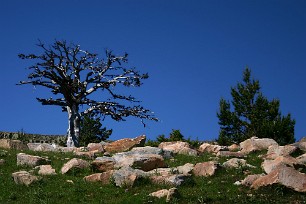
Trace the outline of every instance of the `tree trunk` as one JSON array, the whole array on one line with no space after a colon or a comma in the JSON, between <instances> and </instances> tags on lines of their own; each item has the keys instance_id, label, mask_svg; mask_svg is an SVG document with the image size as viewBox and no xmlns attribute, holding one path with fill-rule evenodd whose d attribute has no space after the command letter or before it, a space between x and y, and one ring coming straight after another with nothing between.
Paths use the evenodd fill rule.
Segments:
<instances>
[{"instance_id":1,"label":"tree trunk","mask_svg":"<svg viewBox=\"0 0 306 204\"><path fill-rule=\"evenodd\" d=\"M68 118L68 124L67 143L67 147L78 147L79 145L80 126L80 116L78 110L78 106L75 104L70 107L67 106Z\"/></svg>"}]
</instances>

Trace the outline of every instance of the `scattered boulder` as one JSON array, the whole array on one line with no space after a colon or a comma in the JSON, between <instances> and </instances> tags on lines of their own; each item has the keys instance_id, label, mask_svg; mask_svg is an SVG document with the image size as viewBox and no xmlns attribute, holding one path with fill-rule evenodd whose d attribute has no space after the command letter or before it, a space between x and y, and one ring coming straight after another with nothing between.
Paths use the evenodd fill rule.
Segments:
<instances>
[{"instance_id":1,"label":"scattered boulder","mask_svg":"<svg viewBox=\"0 0 306 204\"><path fill-rule=\"evenodd\" d=\"M132 187L137 179L149 177L149 174L143 171L138 169L134 169L128 166L127 166L113 172L112 178L116 186L123 187Z\"/></svg>"},{"instance_id":2,"label":"scattered boulder","mask_svg":"<svg viewBox=\"0 0 306 204\"><path fill-rule=\"evenodd\" d=\"M216 170L217 170L218 166L216 162L210 161L208 162L198 163L194 166L193 173L196 176L203 176L205 177L214 175Z\"/></svg>"},{"instance_id":3,"label":"scattered boulder","mask_svg":"<svg viewBox=\"0 0 306 204\"><path fill-rule=\"evenodd\" d=\"M189 143L180 141L175 141L173 142L164 142L160 143L158 147L165 151L171 152L175 154L180 154L196 156L197 155L197 151L191 148L190 147Z\"/></svg>"},{"instance_id":4,"label":"scattered boulder","mask_svg":"<svg viewBox=\"0 0 306 204\"><path fill-rule=\"evenodd\" d=\"M55 146L57 145L52 145L45 143L28 143L27 146L29 149L30 150L34 151L49 152L58 151L57 147Z\"/></svg>"},{"instance_id":5,"label":"scattered boulder","mask_svg":"<svg viewBox=\"0 0 306 204\"><path fill-rule=\"evenodd\" d=\"M218 145L211 144L207 143L203 143L199 148L198 151L202 153L206 152L207 153L217 154L219 151L224 150L222 151L227 150L227 147L222 146Z\"/></svg>"},{"instance_id":6,"label":"scattered boulder","mask_svg":"<svg viewBox=\"0 0 306 204\"><path fill-rule=\"evenodd\" d=\"M299 163L297 159L290 156L279 156L273 160L265 160L261 165L265 172L268 174L276 168L280 167L278 166L283 166L288 165L292 167L295 165L298 165Z\"/></svg>"},{"instance_id":7,"label":"scattered boulder","mask_svg":"<svg viewBox=\"0 0 306 204\"><path fill-rule=\"evenodd\" d=\"M177 188L170 188L169 190L167 189L163 189L149 194L149 196L155 197L157 198L161 198L166 197L166 202L169 202L178 195L178 191Z\"/></svg>"},{"instance_id":8,"label":"scattered boulder","mask_svg":"<svg viewBox=\"0 0 306 204\"><path fill-rule=\"evenodd\" d=\"M179 174L188 175L190 175L192 172L194 168L194 164L188 163L184 164L186 165L180 166L179 166L176 168Z\"/></svg>"},{"instance_id":9,"label":"scattered boulder","mask_svg":"<svg viewBox=\"0 0 306 204\"><path fill-rule=\"evenodd\" d=\"M159 168L152 170L148 172L150 174L148 175L155 176L167 176L175 174L179 174L178 170L176 169L178 168Z\"/></svg>"},{"instance_id":10,"label":"scattered boulder","mask_svg":"<svg viewBox=\"0 0 306 204\"><path fill-rule=\"evenodd\" d=\"M251 188L257 189L260 187L270 185L277 183L278 183L299 192L306 192L306 174L300 172L291 167L288 167L284 165L281 165L272 171L267 175L260 177L254 181L252 185L251 184Z\"/></svg>"},{"instance_id":11,"label":"scattered boulder","mask_svg":"<svg viewBox=\"0 0 306 204\"><path fill-rule=\"evenodd\" d=\"M100 143L89 143L87 146L89 152L93 152L100 153L106 152L105 151L102 144Z\"/></svg>"},{"instance_id":12,"label":"scattered boulder","mask_svg":"<svg viewBox=\"0 0 306 204\"><path fill-rule=\"evenodd\" d=\"M247 164L246 160L243 159L233 158L231 159L230 159L222 164L223 167L228 168L233 168L246 167L255 168L255 167L249 164Z\"/></svg>"},{"instance_id":13,"label":"scattered boulder","mask_svg":"<svg viewBox=\"0 0 306 204\"><path fill-rule=\"evenodd\" d=\"M233 145L228 146L228 150L232 152L239 151L240 150L240 146L236 144L231 144Z\"/></svg>"},{"instance_id":14,"label":"scattered boulder","mask_svg":"<svg viewBox=\"0 0 306 204\"><path fill-rule=\"evenodd\" d=\"M146 136L144 135L137 137L133 139L127 138L118 140L111 143L105 146L104 147L105 150L110 153L114 153L128 151L132 149L134 147L139 147L144 146L146 140Z\"/></svg>"},{"instance_id":15,"label":"scattered boulder","mask_svg":"<svg viewBox=\"0 0 306 204\"><path fill-rule=\"evenodd\" d=\"M153 169L164 167L166 166L166 165L162 156L155 154L142 154L130 152L124 152L122 153L118 153L114 155L113 156L116 162L116 167L119 168L125 166L130 166L145 171L149 171Z\"/></svg>"},{"instance_id":16,"label":"scattered boulder","mask_svg":"<svg viewBox=\"0 0 306 204\"><path fill-rule=\"evenodd\" d=\"M38 174L41 175L56 175L55 169L53 169L51 165L42 165L35 167L35 169L39 169Z\"/></svg>"},{"instance_id":17,"label":"scattered boulder","mask_svg":"<svg viewBox=\"0 0 306 204\"><path fill-rule=\"evenodd\" d=\"M109 170L111 171L107 171L102 173L97 173L87 176L84 177L84 181L89 182L101 182L103 184L109 184L110 182L110 180L113 174L113 170Z\"/></svg>"},{"instance_id":18,"label":"scattered boulder","mask_svg":"<svg viewBox=\"0 0 306 204\"><path fill-rule=\"evenodd\" d=\"M268 138L263 138L253 137L251 138L246 140L240 143L241 151L242 152L247 154L254 151L262 150L266 150L272 145L278 145L278 144L275 140Z\"/></svg>"},{"instance_id":19,"label":"scattered boulder","mask_svg":"<svg viewBox=\"0 0 306 204\"><path fill-rule=\"evenodd\" d=\"M254 181L263 176L265 175L263 174L256 174L252 175L248 175L245 179L241 181L241 185L247 186L251 186L252 185Z\"/></svg>"},{"instance_id":20,"label":"scattered boulder","mask_svg":"<svg viewBox=\"0 0 306 204\"><path fill-rule=\"evenodd\" d=\"M135 147L129 151L132 153L145 154L155 154L163 156L161 155L163 155L163 151L162 149L157 147L146 146L144 147Z\"/></svg>"},{"instance_id":21,"label":"scattered boulder","mask_svg":"<svg viewBox=\"0 0 306 204\"><path fill-rule=\"evenodd\" d=\"M114 158L110 157L106 157L104 156L102 157L97 157L94 161L93 160L91 164L94 169L101 172L105 172L111 170L113 170L115 167L116 162Z\"/></svg>"},{"instance_id":22,"label":"scattered boulder","mask_svg":"<svg viewBox=\"0 0 306 204\"><path fill-rule=\"evenodd\" d=\"M0 148L9 149L24 150L28 150L27 144L26 146L22 141L18 140L4 139L0 139Z\"/></svg>"},{"instance_id":23,"label":"scattered boulder","mask_svg":"<svg viewBox=\"0 0 306 204\"><path fill-rule=\"evenodd\" d=\"M17 156L17 166L29 166L33 167L46 164L50 164L51 161L45 158L37 156L30 155L23 153L18 153Z\"/></svg>"},{"instance_id":24,"label":"scattered boulder","mask_svg":"<svg viewBox=\"0 0 306 204\"><path fill-rule=\"evenodd\" d=\"M187 177L186 175L180 174L174 174L172 175L154 175L150 176L151 181L154 183L158 184L162 184L174 186L179 186L184 182Z\"/></svg>"},{"instance_id":25,"label":"scattered boulder","mask_svg":"<svg viewBox=\"0 0 306 204\"><path fill-rule=\"evenodd\" d=\"M246 154L242 152L238 152L224 151L219 151L216 156L221 157L234 157L241 158L246 157Z\"/></svg>"},{"instance_id":26,"label":"scattered boulder","mask_svg":"<svg viewBox=\"0 0 306 204\"><path fill-rule=\"evenodd\" d=\"M34 182L39 180L40 179L36 176L30 174L29 172L25 171L20 171L18 172L12 173L12 178L13 176L14 181L16 184L20 184L28 186Z\"/></svg>"},{"instance_id":27,"label":"scattered boulder","mask_svg":"<svg viewBox=\"0 0 306 204\"><path fill-rule=\"evenodd\" d=\"M87 152L79 151L75 151L73 154L78 157L92 159L94 159L96 156L94 151L85 151Z\"/></svg>"},{"instance_id":28,"label":"scattered boulder","mask_svg":"<svg viewBox=\"0 0 306 204\"><path fill-rule=\"evenodd\" d=\"M269 145L268 151L266 157L266 159L274 159L278 157L279 156L289 156L298 149L296 146L289 145L283 146L275 145L271 145L270 147Z\"/></svg>"},{"instance_id":29,"label":"scattered boulder","mask_svg":"<svg viewBox=\"0 0 306 204\"><path fill-rule=\"evenodd\" d=\"M84 169L89 167L90 166L89 162L86 161L81 159L74 158L70 160L66 163L65 163L61 169L61 173L64 174L71 170L71 169L75 168L80 169Z\"/></svg>"}]
</instances>

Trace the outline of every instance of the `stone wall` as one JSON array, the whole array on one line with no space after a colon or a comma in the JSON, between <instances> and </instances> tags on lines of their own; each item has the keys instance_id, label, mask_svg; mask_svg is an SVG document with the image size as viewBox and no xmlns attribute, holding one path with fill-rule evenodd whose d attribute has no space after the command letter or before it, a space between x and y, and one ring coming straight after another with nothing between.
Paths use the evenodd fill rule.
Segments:
<instances>
[{"instance_id":1,"label":"stone wall","mask_svg":"<svg viewBox=\"0 0 306 204\"><path fill-rule=\"evenodd\" d=\"M15 139L23 141L25 143L47 143L51 144L53 143L63 145L61 144L65 144L66 139L66 135L46 135L36 134L32 134L17 132L4 132L0 131L0 139Z\"/></svg>"}]
</instances>

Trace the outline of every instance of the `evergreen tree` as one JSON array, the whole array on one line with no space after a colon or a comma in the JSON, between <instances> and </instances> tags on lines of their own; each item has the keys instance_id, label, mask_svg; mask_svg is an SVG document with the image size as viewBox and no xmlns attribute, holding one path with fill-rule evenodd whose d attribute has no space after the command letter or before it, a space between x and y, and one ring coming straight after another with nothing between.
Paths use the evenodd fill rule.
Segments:
<instances>
[{"instance_id":1,"label":"evergreen tree","mask_svg":"<svg viewBox=\"0 0 306 204\"><path fill-rule=\"evenodd\" d=\"M264 97L260 91L260 85L258 80L251 79L251 70L247 67L243 74L243 82L237 84L237 86L231 88L233 111L231 109L231 103L222 98L220 101L219 106L219 111L217 115L219 119L220 131L218 141L220 144L227 145L233 143L238 143L253 136L273 138L275 140L280 144L285 144L294 142L294 130L295 120L291 119L291 115L281 116L281 112L279 111L280 103L276 98L270 101L265 97Z\"/></svg>"},{"instance_id":2,"label":"evergreen tree","mask_svg":"<svg viewBox=\"0 0 306 204\"><path fill-rule=\"evenodd\" d=\"M89 144L87 143L97 143L105 140L109 138L109 137L112 133L112 130L107 130L105 127L103 128L99 117L96 117L92 114L88 114L84 115L81 121L80 127L81 133L79 139L80 144L86 146Z\"/></svg>"}]
</instances>

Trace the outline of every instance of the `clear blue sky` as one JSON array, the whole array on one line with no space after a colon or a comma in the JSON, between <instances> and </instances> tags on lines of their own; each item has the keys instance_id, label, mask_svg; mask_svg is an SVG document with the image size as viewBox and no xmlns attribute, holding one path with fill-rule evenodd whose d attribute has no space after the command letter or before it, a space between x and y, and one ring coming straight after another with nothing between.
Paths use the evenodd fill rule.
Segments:
<instances>
[{"instance_id":1,"label":"clear blue sky","mask_svg":"<svg viewBox=\"0 0 306 204\"><path fill-rule=\"evenodd\" d=\"M35 45L38 38L50 45L57 38L80 44L82 48L103 55L106 47L119 54L129 53L129 66L136 67L143 72L148 72L150 77L141 88L130 91L142 101L142 105L154 111L161 122L148 122L145 129L138 119L129 119L125 122L104 121L104 125L114 130L110 139L133 137L143 134L152 139L161 134L168 135L172 129L180 129L184 136L206 140L217 139L219 130L217 114L220 97L230 99L230 87L236 85L242 79L242 72L247 64L251 69L254 77L260 81L264 95L271 99L280 98L282 114L291 113L296 122L295 133L297 139L306 135L306 0L186 0L153 0L80 1L74 0L33 1L10 0L2 2L0 8L0 69L0 90L1 96L0 131L18 131L22 129L29 133L54 134L65 134L67 127L67 113L62 113L58 106L43 106L36 101L36 97L51 96L50 92L44 88L28 86L16 86L17 81L26 80L28 62L17 58L18 53L40 52Z\"/></svg>"}]
</instances>

